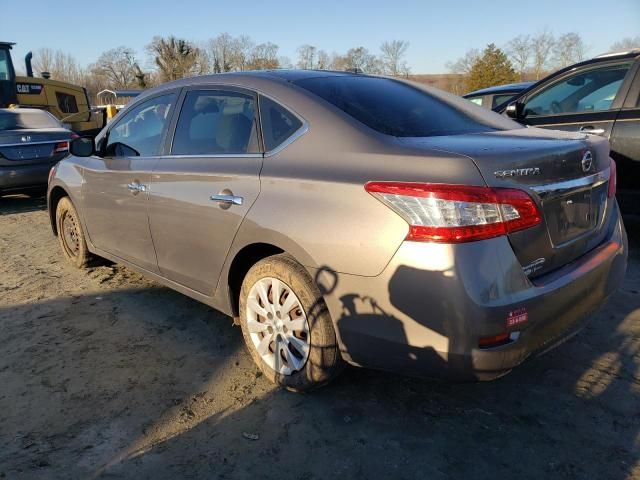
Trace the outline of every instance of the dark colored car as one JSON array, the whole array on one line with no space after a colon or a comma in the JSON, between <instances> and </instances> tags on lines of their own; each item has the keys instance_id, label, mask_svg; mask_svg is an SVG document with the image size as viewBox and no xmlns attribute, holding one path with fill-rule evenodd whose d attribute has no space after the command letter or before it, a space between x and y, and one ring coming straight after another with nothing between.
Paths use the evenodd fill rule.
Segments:
<instances>
[{"instance_id":1,"label":"dark colored car","mask_svg":"<svg viewBox=\"0 0 640 480\"><path fill-rule=\"evenodd\" d=\"M617 162L618 176L618 197L623 211L640 212L640 48L627 52L603 55L568 67L554 73L514 98L511 102L496 109L499 113L504 112L522 124L551 129L588 133L610 139L611 157Z\"/></svg>"},{"instance_id":2,"label":"dark colored car","mask_svg":"<svg viewBox=\"0 0 640 480\"><path fill-rule=\"evenodd\" d=\"M355 74L317 71L264 71L214 75L179 80L144 92L132 102L94 140L83 138L72 141L71 154L54 169L47 196L52 225L64 256L76 267L85 267L93 254L122 263L238 319L251 356L270 380L299 391L322 385L338 373L342 362L399 372L462 379L490 379L504 374L532 355L546 351L577 331L591 311L603 304L624 278L628 243L615 198L615 176L606 139L587 135L528 128L452 94L402 80Z\"/></svg>"},{"instance_id":3,"label":"dark colored car","mask_svg":"<svg viewBox=\"0 0 640 480\"><path fill-rule=\"evenodd\" d=\"M515 96L532 86L536 82L520 82L518 83L514 83L491 87L474 91L462 96L465 98L476 104L489 109L499 108L511 100Z\"/></svg>"},{"instance_id":4,"label":"dark colored car","mask_svg":"<svg viewBox=\"0 0 640 480\"><path fill-rule=\"evenodd\" d=\"M67 129L52 115L48 112L36 109L16 108L18 109L0 109L0 195L11 193L45 191L49 172L54 165L68 154L69 142L72 138L77 136Z\"/></svg>"}]
</instances>

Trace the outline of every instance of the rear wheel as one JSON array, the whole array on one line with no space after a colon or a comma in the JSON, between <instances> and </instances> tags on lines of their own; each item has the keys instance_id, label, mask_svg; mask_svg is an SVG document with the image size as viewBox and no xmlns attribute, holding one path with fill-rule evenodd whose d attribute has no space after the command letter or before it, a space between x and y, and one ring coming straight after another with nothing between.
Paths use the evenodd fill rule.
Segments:
<instances>
[{"instance_id":1,"label":"rear wheel","mask_svg":"<svg viewBox=\"0 0 640 480\"><path fill-rule=\"evenodd\" d=\"M244 279L240 296L240 322L245 342L254 361L271 381L294 391L306 391L327 383L341 370L342 364L333 324L322 296L304 268L288 255L282 254L263 259L251 268Z\"/></svg>"},{"instance_id":2,"label":"rear wheel","mask_svg":"<svg viewBox=\"0 0 640 480\"><path fill-rule=\"evenodd\" d=\"M63 197L59 202L56 209L56 224L58 235L58 239L63 253L68 262L78 268L83 268L87 266L92 257L87 247L82 227L76 209L68 197Z\"/></svg>"}]
</instances>

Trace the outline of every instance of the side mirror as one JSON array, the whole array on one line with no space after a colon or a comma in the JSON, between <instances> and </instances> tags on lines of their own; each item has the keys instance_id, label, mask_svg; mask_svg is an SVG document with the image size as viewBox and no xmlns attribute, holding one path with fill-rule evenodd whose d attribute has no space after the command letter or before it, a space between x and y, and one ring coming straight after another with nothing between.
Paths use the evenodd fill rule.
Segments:
<instances>
[{"instance_id":1,"label":"side mirror","mask_svg":"<svg viewBox=\"0 0 640 480\"><path fill-rule=\"evenodd\" d=\"M91 156L95 154L95 150L94 139L91 137L80 137L75 139L70 142L70 153L75 156L80 157L87 157Z\"/></svg>"},{"instance_id":2,"label":"side mirror","mask_svg":"<svg viewBox=\"0 0 640 480\"><path fill-rule=\"evenodd\" d=\"M519 119L523 117L524 104L517 102L513 102L507 106L505 110L505 114L509 117L513 119Z\"/></svg>"}]
</instances>

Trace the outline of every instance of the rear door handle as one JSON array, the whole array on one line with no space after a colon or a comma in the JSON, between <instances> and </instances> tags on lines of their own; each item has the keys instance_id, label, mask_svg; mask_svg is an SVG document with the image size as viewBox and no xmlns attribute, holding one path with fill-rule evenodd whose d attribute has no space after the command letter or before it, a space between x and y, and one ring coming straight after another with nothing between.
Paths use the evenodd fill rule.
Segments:
<instances>
[{"instance_id":1,"label":"rear door handle","mask_svg":"<svg viewBox=\"0 0 640 480\"><path fill-rule=\"evenodd\" d=\"M227 194L215 194L210 196L210 200L221 203L231 205L243 205L243 197Z\"/></svg>"},{"instance_id":2,"label":"rear door handle","mask_svg":"<svg viewBox=\"0 0 640 480\"><path fill-rule=\"evenodd\" d=\"M581 127L579 130L580 132L590 134L601 135L605 133L605 129L601 128L595 128L591 126L584 126L586 127Z\"/></svg>"}]
</instances>

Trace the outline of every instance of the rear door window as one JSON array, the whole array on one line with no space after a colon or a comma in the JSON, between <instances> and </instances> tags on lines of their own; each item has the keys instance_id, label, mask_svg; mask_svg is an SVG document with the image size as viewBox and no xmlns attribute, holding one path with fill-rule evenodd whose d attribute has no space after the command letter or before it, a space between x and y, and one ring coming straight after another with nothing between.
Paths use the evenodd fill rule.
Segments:
<instances>
[{"instance_id":1,"label":"rear door window","mask_svg":"<svg viewBox=\"0 0 640 480\"><path fill-rule=\"evenodd\" d=\"M177 124L171 153L175 155L215 155L260 153L258 138L256 116L256 96L240 92L221 90L203 90L201 91L191 91L186 94Z\"/></svg>"},{"instance_id":2,"label":"rear door window","mask_svg":"<svg viewBox=\"0 0 640 480\"><path fill-rule=\"evenodd\" d=\"M302 121L291 112L282 106L270 99L260 95L260 110L262 130L265 147L265 151L272 151L283 143L302 127Z\"/></svg>"}]
</instances>

